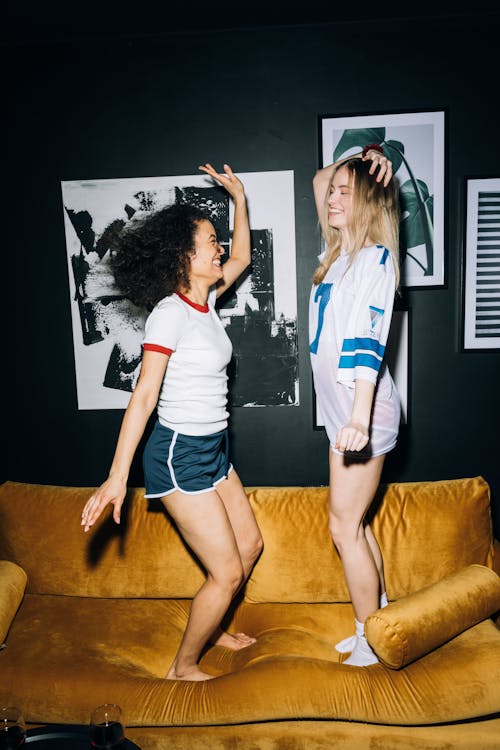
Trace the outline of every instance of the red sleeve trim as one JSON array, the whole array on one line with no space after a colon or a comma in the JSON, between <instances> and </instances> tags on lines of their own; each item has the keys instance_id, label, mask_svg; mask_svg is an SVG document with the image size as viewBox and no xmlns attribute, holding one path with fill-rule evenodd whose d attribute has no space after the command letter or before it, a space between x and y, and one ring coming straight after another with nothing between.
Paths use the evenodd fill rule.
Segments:
<instances>
[{"instance_id":1,"label":"red sleeve trim","mask_svg":"<svg viewBox=\"0 0 500 750\"><path fill-rule=\"evenodd\" d=\"M145 350L158 352L166 355L170 357L174 351L169 348L154 344L145 343L142 348Z\"/></svg>"}]
</instances>

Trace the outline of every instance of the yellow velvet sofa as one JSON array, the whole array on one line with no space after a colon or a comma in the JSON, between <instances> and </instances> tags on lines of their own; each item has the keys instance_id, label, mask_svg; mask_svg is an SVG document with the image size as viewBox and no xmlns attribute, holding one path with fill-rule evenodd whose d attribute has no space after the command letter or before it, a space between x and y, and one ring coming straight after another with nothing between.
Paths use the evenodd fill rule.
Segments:
<instances>
[{"instance_id":1,"label":"yellow velvet sofa","mask_svg":"<svg viewBox=\"0 0 500 750\"><path fill-rule=\"evenodd\" d=\"M461 748L471 750L500 748L500 579L496 571L488 485L482 477L431 482L395 483L382 487L375 503L372 525L384 555L390 605L367 619L366 633L381 662L364 668L345 666L332 644L353 632L353 614L339 559L329 537L326 487L259 487L246 489L264 537L264 550L241 597L228 620L227 627L256 635L257 643L237 653L216 646L205 650L201 667L218 678L199 684L164 680L184 629L190 603L204 576L158 501L146 501L143 489L130 490L120 526L114 525L108 513L86 536L80 528L80 512L92 489L7 482L0 486L0 644L0 703L21 706L28 723L87 723L93 706L114 701L123 707L128 737L145 750L279 750L350 748L386 750L413 748Z\"/></svg>"}]
</instances>

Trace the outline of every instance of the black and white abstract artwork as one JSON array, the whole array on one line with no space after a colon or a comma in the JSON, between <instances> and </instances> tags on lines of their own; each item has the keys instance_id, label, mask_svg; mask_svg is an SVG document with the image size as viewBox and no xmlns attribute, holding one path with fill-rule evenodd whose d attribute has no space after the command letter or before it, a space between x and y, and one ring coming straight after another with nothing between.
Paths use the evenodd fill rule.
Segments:
<instances>
[{"instance_id":1,"label":"black and white abstract artwork","mask_svg":"<svg viewBox=\"0 0 500 750\"><path fill-rule=\"evenodd\" d=\"M204 175L62 181L61 185L64 216L78 405L81 410L126 408L140 369L142 340L148 311L135 306L116 288L109 264L109 236L112 231L145 214L175 203L189 203L199 206L209 214L227 258L230 253L233 219L233 205L226 191ZM218 300L218 312L233 345L233 357L229 370L229 405L252 407L279 406L298 406L299 400L295 247L294 171L241 173L247 194L252 240L252 264L247 273Z\"/></svg>"}]
</instances>

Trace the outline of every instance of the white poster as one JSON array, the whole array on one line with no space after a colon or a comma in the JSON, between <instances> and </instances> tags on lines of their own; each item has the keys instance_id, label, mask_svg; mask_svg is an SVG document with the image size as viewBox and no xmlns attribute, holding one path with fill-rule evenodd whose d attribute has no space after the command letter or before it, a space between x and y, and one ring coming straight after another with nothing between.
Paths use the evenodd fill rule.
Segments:
<instances>
[{"instance_id":1,"label":"white poster","mask_svg":"<svg viewBox=\"0 0 500 750\"><path fill-rule=\"evenodd\" d=\"M500 178L468 178L466 182L466 219L464 273L464 350L485 350L500 349Z\"/></svg>"},{"instance_id":2,"label":"white poster","mask_svg":"<svg viewBox=\"0 0 500 750\"><path fill-rule=\"evenodd\" d=\"M392 161L394 177L399 181L399 198L401 214L400 235L401 281L404 286L413 287L442 286L444 282L444 219L445 115L444 111L321 117L321 166L326 166L340 159L359 152L367 145L374 143L382 148L385 155Z\"/></svg>"},{"instance_id":3,"label":"white poster","mask_svg":"<svg viewBox=\"0 0 500 750\"><path fill-rule=\"evenodd\" d=\"M116 288L110 269L107 236L114 227L124 225L140 212L152 212L173 203L191 203L206 211L215 227L219 240L229 256L233 221L233 205L226 191L204 174L181 176L63 181L61 185L64 214L78 403L78 409L125 409L140 369L141 346L147 310L137 308ZM292 171L240 173L247 194L252 240L252 266L236 287L222 297L218 306L220 316L233 343L233 359L229 369L229 398L231 406L282 406L299 404L295 243L294 181Z\"/></svg>"}]
</instances>

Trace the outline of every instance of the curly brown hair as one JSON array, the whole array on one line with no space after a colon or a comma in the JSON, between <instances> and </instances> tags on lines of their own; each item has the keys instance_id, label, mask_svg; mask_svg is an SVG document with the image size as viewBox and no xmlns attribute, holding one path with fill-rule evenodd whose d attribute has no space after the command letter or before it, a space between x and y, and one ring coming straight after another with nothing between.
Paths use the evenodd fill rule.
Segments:
<instances>
[{"instance_id":1,"label":"curly brown hair","mask_svg":"<svg viewBox=\"0 0 500 750\"><path fill-rule=\"evenodd\" d=\"M180 289L189 290L190 284L189 276L190 258L194 250L196 232L200 222L209 218L202 210L189 204L176 204L157 211L143 218L134 221L120 229L110 240L110 264L117 285L123 294L135 304L150 311L163 298Z\"/></svg>"}]
</instances>

